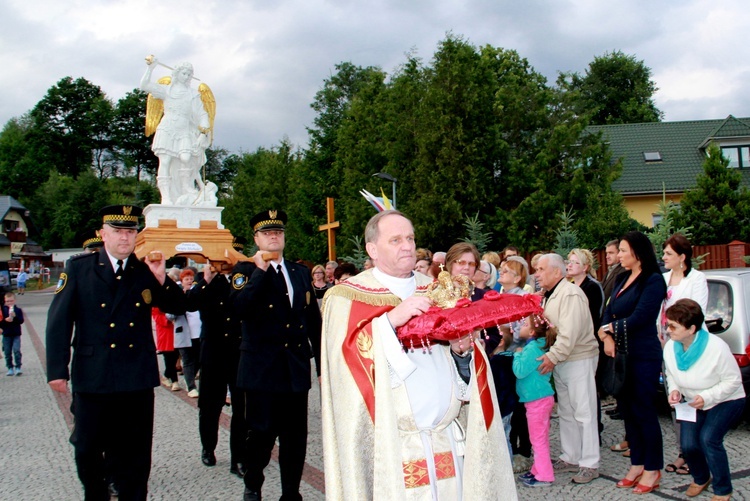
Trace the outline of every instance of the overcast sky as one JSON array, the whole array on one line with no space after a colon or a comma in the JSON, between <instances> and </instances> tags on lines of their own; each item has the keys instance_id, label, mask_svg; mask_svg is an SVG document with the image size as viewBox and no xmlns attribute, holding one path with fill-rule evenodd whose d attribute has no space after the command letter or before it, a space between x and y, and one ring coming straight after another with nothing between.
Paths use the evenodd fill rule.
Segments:
<instances>
[{"instance_id":1,"label":"overcast sky","mask_svg":"<svg viewBox=\"0 0 750 501\"><path fill-rule=\"evenodd\" d=\"M616 50L635 56L651 68L658 90L654 99L668 121L750 116L750 48L746 18L747 0L673 0L667 1L537 0L261 0L0 0L0 126L31 109L57 81L66 76L82 77L99 86L115 101L137 86L146 67L144 57L152 53L168 66L184 60L194 64L195 75L211 87L217 99L215 145L236 152L274 146L285 136L298 146L307 146L307 129L315 115L309 104L337 63L348 61L360 66L378 66L390 74L405 61L405 53L414 50L424 61L430 61L438 43L450 31L477 46L488 44L516 51L552 83L560 71L584 72L594 57ZM156 77L168 74L168 70L156 70Z\"/></svg>"}]
</instances>

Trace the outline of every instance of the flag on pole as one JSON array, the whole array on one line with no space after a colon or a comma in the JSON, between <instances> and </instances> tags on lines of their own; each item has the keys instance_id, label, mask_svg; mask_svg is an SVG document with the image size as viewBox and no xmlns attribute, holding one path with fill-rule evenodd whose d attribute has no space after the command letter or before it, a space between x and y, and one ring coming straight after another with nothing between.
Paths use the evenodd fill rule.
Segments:
<instances>
[{"instance_id":1,"label":"flag on pole","mask_svg":"<svg viewBox=\"0 0 750 501\"><path fill-rule=\"evenodd\" d=\"M375 208L378 213L385 210L389 210L394 208L391 202L384 193L381 187L381 193L382 197L377 197L371 193L364 189L360 190L360 194Z\"/></svg>"}]
</instances>

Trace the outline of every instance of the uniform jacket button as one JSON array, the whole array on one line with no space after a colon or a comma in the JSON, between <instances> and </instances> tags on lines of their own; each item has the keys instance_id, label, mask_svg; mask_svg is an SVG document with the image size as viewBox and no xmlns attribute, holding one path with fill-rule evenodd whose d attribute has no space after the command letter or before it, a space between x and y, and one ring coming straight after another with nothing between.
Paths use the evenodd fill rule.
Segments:
<instances>
[{"instance_id":1,"label":"uniform jacket button","mask_svg":"<svg viewBox=\"0 0 750 501\"><path fill-rule=\"evenodd\" d=\"M117 344L113 343L109 346L114 349L116 346L116 345Z\"/></svg>"},{"instance_id":2,"label":"uniform jacket button","mask_svg":"<svg viewBox=\"0 0 750 501\"><path fill-rule=\"evenodd\" d=\"M132 321L129 325L130 327L134 327L134 323Z\"/></svg>"},{"instance_id":3,"label":"uniform jacket button","mask_svg":"<svg viewBox=\"0 0 750 501\"><path fill-rule=\"evenodd\" d=\"M284 346L286 349L288 347L288 343L285 343Z\"/></svg>"},{"instance_id":4,"label":"uniform jacket button","mask_svg":"<svg viewBox=\"0 0 750 501\"><path fill-rule=\"evenodd\" d=\"M269 308L273 308L273 304L271 304L270 303Z\"/></svg>"},{"instance_id":5,"label":"uniform jacket button","mask_svg":"<svg viewBox=\"0 0 750 501\"><path fill-rule=\"evenodd\" d=\"M135 304L136 307L140 307L140 303L138 302L136 303Z\"/></svg>"},{"instance_id":6,"label":"uniform jacket button","mask_svg":"<svg viewBox=\"0 0 750 501\"><path fill-rule=\"evenodd\" d=\"M131 344L130 343L129 348L133 348L134 346L135 345Z\"/></svg>"},{"instance_id":7,"label":"uniform jacket button","mask_svg":"<svg viewBox=\"0 0 750 501\"><path fill-rule=\"evenodd\" d=\"M115 323L111 323L110 326L110 328L114 328L115 327Z\"/></svg>"},{"instance_id":8,"label":"uniform jacket button","mask_svg":"<svg viewBox=\"0 0 750 501\"><path fill-rule=\"evenodd\" d=\"M106 306L106 303L102 303L101 306L103 308L107 307Z\"/></svg>"}]
</instances>

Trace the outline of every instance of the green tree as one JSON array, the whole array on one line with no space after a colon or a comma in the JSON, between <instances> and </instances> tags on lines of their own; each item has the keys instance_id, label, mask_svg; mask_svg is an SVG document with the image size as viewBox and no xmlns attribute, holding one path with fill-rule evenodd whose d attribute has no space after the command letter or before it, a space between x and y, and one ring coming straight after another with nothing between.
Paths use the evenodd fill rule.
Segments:
<instances>
[{"instance_id":1,"label":"green tree","mask_svg":"<svg viewBox=\"0 0 750 501\"><path fill-rule=\"evenodd\" d=\"M298 170L302 161L300 152L295 150L289 142L283 141L277 146L269 149L260 147L254 153L245 153L238 157L231 157L231 161L238 171L234 180L231 195L226 201L222 220L235 236L242 236L252 242L253 236L250 220L257 212L270 209L285 210L289 218L286 233L287 243L284 256L290 259L313 258L301 251L305 248L305 241L316 234L307 231L300 226L301 215L292 207L298 207L291 202L295 191L290 189L292 173Z\"/></svg>"},{"instance_id":2,"label":"green tree","mask_svg":"<svg viewBox=\"0 0 750 501\"><path fill-rule=\"evenodd\" d=\"M38 161L35 150L31 147L29 139L32 122L28 115L17 118L13 118L7 122L0 133L0 193L12 196L20 201L33 194L44 181L48 178L50 166Z\"/></svg>"},{"instance_id":3,"label":"green tree","mask_svg":"<svg viewBox=\"0 0 750 501\"><path fill-rule=\"evenodd\" d=\"M152 138L148 138L145 134L146 109L147 93L139 89L134 89L118 101L115 108L112 131L114 155L123 165L123 171L128 174L134 173L136 180L140 180L144 172L154 178L158 167L158 159L151 149Z\"/></svg>"},{"instance_id":4,"label":"green tree","mask_svg":"<svg viewBox=\"0 0 750 501\"><path fill-rule=\"evenodd\" d=\"M696 180L696 187L687 191L680 201L680 213L675 219L675 226L692 227L693 235L692 243L696 245L725 244L735 239L746 241L750 238L750 191L744 187L740 187L741 174L738 170L728 168L729 160L722 156L720 147L713 142L707 149L707 156L703 166L704 171Z\"/></svg>"},{"instance_id":5,"label":"green tree","mask_svg":"<svg viewBox=\"0 0 750 501\"><path fill-rule=\"evenodd\" d=\"M479 213L472 217L466 215L464 225L466 232L466 236L462 241L473 244L476 247L480 254L483 254L489 250L489 244L492 236L490 232L484 231L484 224L479 219Z\"/></svg>"},{"instance_id":6,"label":"green tree","mask_svg":"<svg viewBox=\"0 0 750 501\"><path fill-rule=\"evenodd\" d=\"M438 46L433 58L427 65L411 53L388 81L380 70L367 71L346 65L347 72L326 82L338 82L319 93L317 128L311 132L312 149L306 153L311 183L323 183L320 191L334 194L341 223L342 253L351 252L351 236L360 235L373 210L357 193L363 188L378 194L384 183L371 177L378 172L386 172L398 179L398 207L413 220L419 245L436 249L448 248L463 231L463 214L477 214L477 221L494 230L492 244L499 247L512 243L523 248L550 248L559 223L554 216L568 206L579 215L576 226L583 240L595 247L629 224L621 197L611 191L611 183L619 174L619 164L613 164L600 136L585 135L586 118L580 116L563 90L548 88L546 80L515 52L489 46L476 48L461 37L450 34Z\"/></svg>"},{"instance_id":7,"label":"green tree","mask_svg":"<svg viewBox=\"0 0 750 501\"><path fill-rule=\"evenodd\" d=\"M570 98L575 103L578 114L590 116L591 124L597 125L654 122L660 121L663 114L656 106L652 97L658 89L651 77L651 69L632 55L627 55L620 51L613 51L597 57L590 63L584 75L576 73L560 73L557 82L558 86L570 93Z\"/></svg>"},{"instance_id":8,"label":"green tree","mask_svg":"<svg viewBox=\"0 0 750 501\"><path fill-rule=\"evenodd\" d=\"M81 242L76 241L81 231L98 228L101 224L101 220L98 216L98 210L109 202L104 183L90 169L74 179L68 175L62 175L53 171L47 181L42 184L27 206L36 221L44 221L44 224L37 225L40 229L39 241L45 248L66 247L78 247Z\"/></svg>"},{"instance_id":9,"label":"green tree","mask_svg":"<svg viewBox=\"0 0 750 501\"><path fill-rule=\"evenodd\" d=\"M573 228L574 214L572 210L563 210L559 217L561 224L559 228L556 232L555 245L553 251L566 259L572 249L580 247L577 231Z\"/></svg>"},{"instance_id":10,"label":"green tree","mask_svg":"<svg viewBox=\"0 0 750 501\"><path fill-rule=\"evenodd\" d=\"M114 115L113 107L101 88L82 78L74 80L70 77L65 77L48 90L47 94L34 106L30 113L33 124L29 138L31 145L37 152L41 160L61 173L75 176L91 168L96 158L98 168L104 164L105 151L112 147L109 127Z\"/></svg>"}]
</instances>

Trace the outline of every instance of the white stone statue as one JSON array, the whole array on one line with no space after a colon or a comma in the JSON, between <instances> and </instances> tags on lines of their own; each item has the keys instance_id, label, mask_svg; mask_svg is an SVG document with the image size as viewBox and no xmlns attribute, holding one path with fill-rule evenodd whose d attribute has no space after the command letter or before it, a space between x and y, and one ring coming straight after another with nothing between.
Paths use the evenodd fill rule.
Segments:
<instances>
[{"instance_id":1,"label":"white stone statue","mask_svg":"<svg viewBox=\"0 0 750 501\"><path fill-rule=\"evenodd\" d=\"M208 189L201 178L201 168L206 162L205 150L212 142L216 104L212 91L205 83L201 83L196 90L191 87L193 68L190 63L180 63L174 68L163 65L153 55L145 58L148 66L139 86L149 94L147 103L146 132L147 137L155 133L152 148L159 160L157 183L163 205L179 205L213 207L217 206L216 185ZM172 70L172 76L159 79L157 83L151 82L152 71L157 64Z\"/></svg>"}]
</instances>

